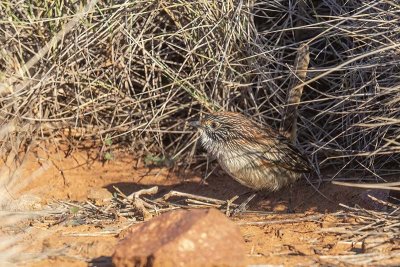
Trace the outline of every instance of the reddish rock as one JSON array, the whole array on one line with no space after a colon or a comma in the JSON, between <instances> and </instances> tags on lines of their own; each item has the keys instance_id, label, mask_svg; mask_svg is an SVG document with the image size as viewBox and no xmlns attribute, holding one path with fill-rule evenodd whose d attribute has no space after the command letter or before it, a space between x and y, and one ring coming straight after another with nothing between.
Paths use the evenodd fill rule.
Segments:
<instances>
[{"instance_id":1,"label":"reddish rock","mask_svg":"<svg viewBox=\"0 0 400 267\"><path fill-rule=\"evenodd\" d=\"M244 266L245 251L244 240L237 226L224 215L220 212L214 209L199 209L197 210L178 210L169 212L141 224L135 226L130 229L130 233L118 244L112 258L114 265L118 267L143 266L149 267L190 266Z\"/></svg>"}]
</instances>

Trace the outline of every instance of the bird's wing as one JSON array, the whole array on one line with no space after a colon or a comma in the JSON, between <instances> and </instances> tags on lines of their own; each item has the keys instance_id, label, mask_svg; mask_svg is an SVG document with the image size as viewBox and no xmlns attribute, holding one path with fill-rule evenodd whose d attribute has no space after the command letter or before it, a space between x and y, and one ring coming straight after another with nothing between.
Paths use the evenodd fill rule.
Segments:
<instances>
[{"instance_id":1,"label":"bird's wing","mask_svg":"<svg viewBox=\"0 0 400 267\"><path fill-rule=\"evenodd\" d=\"M262 165L274 165L294 172L303 173L307 173L312 171L311 165L307 158L286 138L276 133L261 134L258 137L247 143L248 144L243 156L247 156L253 159L251 164L255 166Z\"/></svg>"},{"instance_id":2,"label":"bird's wing","mask_svg":"<svg viewBox=\"0 0 400 267\"><path fill-rule=\"evenodd\" d=\"M276 146L279 154L279 160L276 164L295 172L311 172L312 168L310 163L306 156L301 153L297 147L296 147L288 140L283 136L281 141L280 139L280 145Z\"/></svg>"},{"instance_id":3,"label":"bird's wing","mask_svg":"<svg viewBox=\"0 0 400 267\"><path fill-rule=\"evenodd\" d=\"M308 160L289 140L282 136L278 136L277 138L272 141L273 142L272 146L263 144L266 150L263 155L267 160L271 160L274 164L283 168L296 172L304 173L305 172L309 172L312 170L310 162Z\"/></svg>"}]
</instances>

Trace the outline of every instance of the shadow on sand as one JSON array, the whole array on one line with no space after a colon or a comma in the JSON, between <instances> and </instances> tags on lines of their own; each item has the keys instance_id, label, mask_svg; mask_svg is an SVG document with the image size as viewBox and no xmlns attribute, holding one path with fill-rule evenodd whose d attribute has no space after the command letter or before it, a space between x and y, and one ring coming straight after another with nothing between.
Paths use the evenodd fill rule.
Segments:
<instances>
[{"instance_id":1,"label":"shadow on sand","mask_svg":"<svg viewBox=\"0 0 400 267\"><path fill-rule=\"evenodd\" d=\"M159 188L158 194L149 197L152 198L158 198L172 190L223 200L228 200L237 195L240 197L234 203L240 204L247 199L251 192L249 189L241 185L225 174L220 175L213 175L208 178L206 183L191 180L190 178L179 184L170 185L154 184L148 184L144 185L137 183L122 182L110 184L105 187L111 192L115 192L114 186L127 195L138 190L155 186ZM320 185L318 193L304 178L293 185L292 192L292 210L297 213L312 211L324 213L325 212L334 212L344 209L338 205L341 203L350 206L358 205L363 206L363 201L359 195L366 190L360 190L338 186L327 183ZM284 188L276 192L258 192L256 197L249 203L249 209L259 211L267 211L286 212L290 196L290 192L289 188ZM172 201L183 204L185 199L174 198Z\"/></svg>"}]
</instances>

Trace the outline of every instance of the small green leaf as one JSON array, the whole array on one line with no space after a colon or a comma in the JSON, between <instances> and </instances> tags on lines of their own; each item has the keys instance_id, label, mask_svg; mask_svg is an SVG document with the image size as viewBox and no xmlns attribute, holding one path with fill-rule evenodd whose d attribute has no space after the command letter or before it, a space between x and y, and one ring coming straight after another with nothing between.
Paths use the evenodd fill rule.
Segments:
<instances>
[{"instance_id":1,"label":"small green leaf","mask_svg":"<svg viewBox=\"0 0 400 267\"><path fill-rule=\"evenodd\" d=\"M104 145L111 146L113 142L112 139L108 137L109 138L106 138L104 142L106 144Z\"/></svg>"},{"instance_id":2,"label":"small green leaf","mask_svg":"<svg viewBox=\"0 0 400 267\"><path fill-rule=\"evenodd\" d=\"M77 207L71 207L70 210L71 213L74 214L78 213L80 209Z\"/></svg>"},{"instance_id":3,"label":"small green leaf","mask_svg":"<svg viewBox=\"0 0 400 267\"><path fill-rule=\"evenodd\" d=\"M104 155L104 159L107 160L112 160L113 159L113 155L109 152L106 152Z\"/></svg>"},{"instance_id":4,"label":"small green leaf","mask_svg":"<svg viewBox=\"0 0 400 267\"><path fill-rule=\"evenodd\" d=\"M164 156L163 157L150 155L146 155L146 156L144 159L145 165L149 165L164 166L171 167L173 164L174 163L172 159Z\"/></svg>"}]
</instances>

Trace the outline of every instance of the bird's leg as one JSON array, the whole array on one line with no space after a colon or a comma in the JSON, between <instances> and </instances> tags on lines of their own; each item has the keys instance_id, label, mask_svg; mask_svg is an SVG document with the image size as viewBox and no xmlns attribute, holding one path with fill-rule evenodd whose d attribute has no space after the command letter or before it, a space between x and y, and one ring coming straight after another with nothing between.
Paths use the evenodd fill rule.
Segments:
<instances>
[{"instance_id":1,"label":"bird's leg","mask_svg":"<svg viewBox=\"0 0 400 267\"><path fill-rule=\"evenodd\" d=\"M247 207L246 207L249 202L258 194L256 193L251 194L243 203L242 203L233 211L233 215L235 215L241 212L244 212L245 211Z\"/></svg>"},{"instance_id":2,"label":"bird's leg","mask_svg":"<svg viewBox=\"0 0 400 267\"><path fill-rule=\"evenodd\" d=\"M293 184L290 184L289 189L289 197L288 202L287 213L294 213L294 210L292 208L292 204L293 188Z\"/></svg>"},{"instance_id":3,"label":"bird's leg","mask_svg":"<svg viewBox=\"0 0 400 267\"><path fill-rule=\"evenodd\" d=\"M211 163L215 160L213 159L210 160L208 156L206 159L207 160L206 164L206 168L205 175L206 176L202 177L201 184L207 185L208 184L206 180L209 178L212 173L216 170L219 165L216 165L209 173L209 167L210 163Z\"/></svg>"},{"instance_id":4,"label":"bird's leg","mask_svg":"<svg viewBox=\"0 0 400 267\"><path fill-rule=\"evenodd\" d=\"M241 197L249 194L253 194L254 192L254 190L250 190L249 191L245 191L245 192L240 194L240 195L237 196Z\"/></svg>"}]
</instances>

